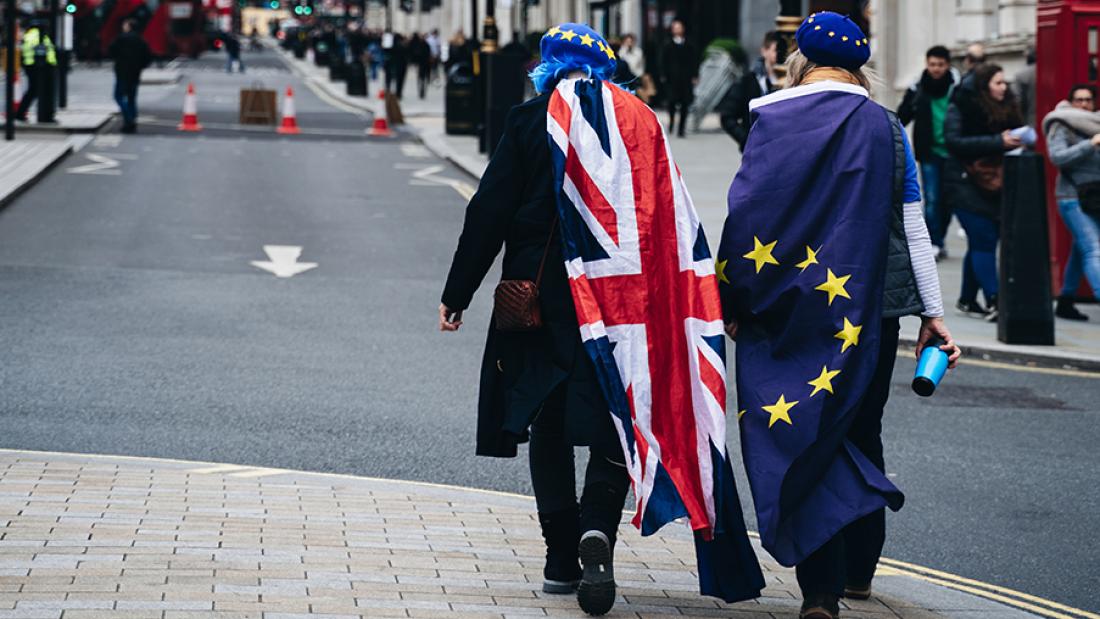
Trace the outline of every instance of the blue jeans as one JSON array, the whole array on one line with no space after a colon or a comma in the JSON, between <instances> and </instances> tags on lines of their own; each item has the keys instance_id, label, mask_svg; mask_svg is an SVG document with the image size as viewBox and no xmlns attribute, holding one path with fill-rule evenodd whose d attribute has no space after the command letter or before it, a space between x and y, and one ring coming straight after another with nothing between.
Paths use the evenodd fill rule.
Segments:
<instances>
[{"instance_id":1,"label":"blue jeans","mask_svg":"<svg viewBox=\"0 0 1100 619\"><path fill-rule=\"evenodd\" d=\"M940 157L931 154L927 160L920 163L920 168L925 201L925 219L929 232L932 244L940 248L944 247L944 240L951 217L951 212L945 212L947 206L941 201L942 189L942 178L945 160Z\"/></svg>"},{"instance_id":2,"label":"blue jeans","mask_svg":"<svg viewBox=\"0 0 1100 619\"><path fill-rule=\"evenodd\" d=\"M999 237L999 223L986 216L968 211L957 210L955 214L967 235L968 247L963 266L962 290L959 301L968 302L976 301L979 288L983 291L987 303L998 294L998 278L996 260L996 250Z\"/></svg>"},{"instance_id":3,"label":"blue jeans","mask_svg":"<svg viewBox=\"0 0 1100 619\"><path fill-rule=\"evenodd\" d=\"M227 54L226 71L228 73L232 73L233 65L235 61L238 65L240 74L245 72L245 66L240 56L234 56Z\"/></svg>"},{"instance_id":4,"label":"blue jeans","mask_svg":"<svg viewBox=\"0 0 1100 619\"><path fill-rule=\"evenodd\" d=\"M137 91L140 80L138 79L132 81L116 78L116 82L114 92L114 98L120 109L123 119L125 125L132 125L136 124L137 113Z\"/></svg>"},{"instance_id":5,"label":"blue jeans","mask_svg":"<svg viewBox=\"0 0 1100 619\"><path fill-rule=\"evenodd\" d=\"M1073 244L1067 264L1064 271L1064 280L1061 294L1065 296L1075 295L1083 274L1095 294L1100 294L1100 221L1083 211L1078 200L1058 200L1060 215L1073 236Z\"/></svg>"}]
</instances>

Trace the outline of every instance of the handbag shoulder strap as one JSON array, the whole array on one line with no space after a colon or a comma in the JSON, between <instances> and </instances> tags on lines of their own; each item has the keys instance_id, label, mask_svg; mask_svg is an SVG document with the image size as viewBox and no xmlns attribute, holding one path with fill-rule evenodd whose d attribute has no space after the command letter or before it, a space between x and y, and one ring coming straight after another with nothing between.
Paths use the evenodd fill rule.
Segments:
<instances>
[{"instance_id":1,"label":"handbag shoulder strap","mask_svg":"<svg viewBox=\"0 0 1100 619\"><path fill-rule=\"evenodd\" d=\"M540 287L545 266L554 235L556 231L558 223L558 215L556 214L548 237L540 263L535 282L536 288Z\"/></svg>"}]
</instances>

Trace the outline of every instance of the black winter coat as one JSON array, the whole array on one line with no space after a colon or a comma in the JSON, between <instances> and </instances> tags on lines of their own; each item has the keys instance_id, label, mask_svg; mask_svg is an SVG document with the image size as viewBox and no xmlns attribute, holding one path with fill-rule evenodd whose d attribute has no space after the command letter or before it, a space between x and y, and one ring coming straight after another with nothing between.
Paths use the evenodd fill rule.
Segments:
<instances>
[{"instance_id":1,"label":"black winter coat","mask_svg":"<svg viewBox=\"0 0 1100 619\"><path fill-rule=\"evenodd\" d=\"M914 155L917 161L929 161L932 155L933 135L931 101L937 97L927 92L922 85L922 81L918 79L906 92L897 110L897 115L904 126L915 121L913 147ZM948 74L953 82L957 82L957 77L952 69Z\"/></svg>"},{"instance_id":2,"label":"black winter coat","mask_svg":"<svg viewBox=\"0 0 1100 619\"><path fill-rule=\"evenodd\" d=\"M750 100L769 94L772 88L763 59L759 58L750 71L745 72L737 83L732 86L719 104L718 110L722 127L738 144L743 152L751 127L751 116L749 106ZM767 92L762 88L760 83L763 78L768 84Z\"/></svg>"},{"instance_id":3,"label":"black winter coat","mask_svg":"<svg viewBox=\"0 0 1100 619\"><path fill-rule=\"evenodd\" d=\"M950 208L979 214L997 220L1000 215L1000 195L992 196L979 190L966 176L965 165L984 157L999 156L1005 153L1001 132L1006 128L991 126L987 117L980 105L972 77L968 75L954 92L945 122L944 133L946 146L951 156L945 164L943 179L943 199Z\"/></svg>"},{"instance_id":4,"label":"black winter coat","mask_svg":"<svg viewBox=\"0 0 1100 619\"><path fill-rule=\"evenodd\" d=\"M663 48L661 58L662 81L665 88L666 96L670 102L679 102L690 103L694 98L694 80L699 76L699 58L694 46L687 42L678 45L670 40Z\"/></svg>"},{"instance_id":5,"label":"black winter coat","mask_svg":"<svg viewBox=\"0 0 1100 619\"><path fill-rule=\"evenodd\" d=\"M137 81L140 77L141 72L152 62L152 53L147 43L138 35L132 32L121 34L109 47L108 54L114 61L114 67L116 75L119 79L127 81Z\"/></svg>"},{"instance_id":6,"label":"black winter coat","mask_svg":"<svg viewBox=\"0 0 1100 619\"><path fill-rule=\"evenodd\" d=\"M482 366L478 409L477 454L486 456L514 457L519 443L527 441L527 429L549 396L558 389L565 389L565 438L574 445L595 445L617 448L618 439L592 363L582 344L563 258L560 236L556 228L556 197L546 122L549 95L542 95L510 110L503 136L466 211L465 221L441 301L452 310L465 310L503 247L502 279L534 280L549 239L549 252L540 289L541 310L545 328L533 333L500 332L490 325Z\"/></svg>"}]
</instances>

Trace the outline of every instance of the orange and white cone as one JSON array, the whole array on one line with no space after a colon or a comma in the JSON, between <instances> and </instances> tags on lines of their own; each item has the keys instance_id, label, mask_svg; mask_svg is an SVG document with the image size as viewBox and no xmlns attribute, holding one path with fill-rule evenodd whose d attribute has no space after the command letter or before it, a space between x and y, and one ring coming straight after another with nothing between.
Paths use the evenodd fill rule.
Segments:
<instances>
[{"instance_id":1,"label":"orange and white cone","mask_svg":"<svg viewBox=\"0 0 1100 619\"><path fill-rule=\"evenodd\" d=\"M300 129L297 123L293 89L287 86L283 107L283 113L281 125L276 131L280 134L300 134Z\"/></svg>"},{"instance_id":2,"label":"orange and white cone","mask_svg":"<svg viewBox=\"0 0 1100 619\"><path fill-rule=\"evenodd\" d=\"M189 83L184 104L182 121L178 126L178 130L182 131L193 132L201 131L202 127L198 122L197 109L197 100L193 83Z\"/></svg>"},{"instance_id":3,"label":"orange and white cone","mask_svg":"<svg viewBox=\"0 0 1100 619\"><path fill-rule=\"evenodd\" d=\"M394 135L388 124L386 106L386 90L380 90L378 97L378 104L376 105L373 126L368 132L368 135L378 137L391 137Z\"/></svg>"}]
</instances>

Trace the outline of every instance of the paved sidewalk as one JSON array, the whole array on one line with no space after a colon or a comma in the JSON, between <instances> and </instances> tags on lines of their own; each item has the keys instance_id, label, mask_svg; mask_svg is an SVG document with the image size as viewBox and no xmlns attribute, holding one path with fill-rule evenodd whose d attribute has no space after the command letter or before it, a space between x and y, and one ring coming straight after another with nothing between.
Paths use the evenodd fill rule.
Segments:
<instances>
[{"instance_id":1,"label":"paved sidewalk","mask_svg":"<svg viewBox=\"0 0 1100 619\"><path fill-rule=\"evenodd\" d=\"M75 149L80 147L87 138L64 138L57 136L43 136L19 136L16 140L9 142L0 140L0 206L6 205L40 178L53 166L59 162Z\"/></svg>"},{"instance_id":2,"label":"paved sidewalk","mask_svg":"<svg viewBox=\"0 0 1100 619\"><path fill-rule=\"evenodd\" d=\"M0 544L0 618L39 619L264 619L382 617L496 618L530 616L583 617L572 596L551 596L541 592L542 545L532 499L520 496L406 482L204 463L121 457L0 450L0 517L7 521ZM643 538L624 524L615 564L621 594L610 617L657 618L672 617L793 618L799 604L793 572L764 559L767 587L761 599L730 606L698 595L691 538L686 528L670 525L659 535ZM883 566L876 580L877 595L868 602L847 602L843 617L872 619L956 617L1010 619L1032 615Z\"/></svg>"}]
</instances>

